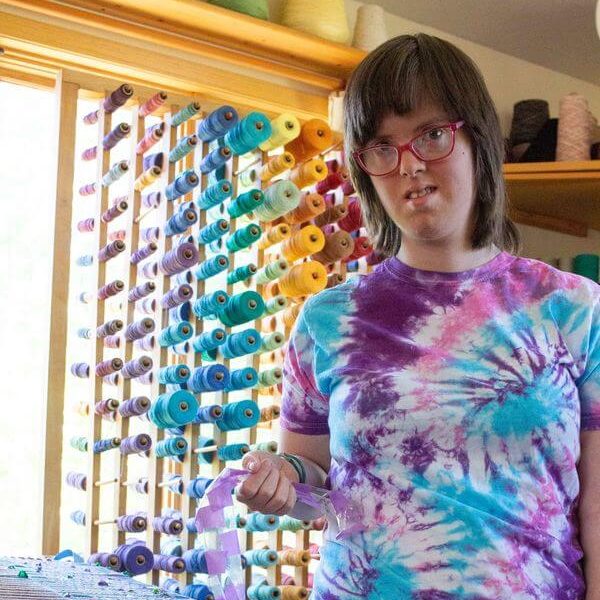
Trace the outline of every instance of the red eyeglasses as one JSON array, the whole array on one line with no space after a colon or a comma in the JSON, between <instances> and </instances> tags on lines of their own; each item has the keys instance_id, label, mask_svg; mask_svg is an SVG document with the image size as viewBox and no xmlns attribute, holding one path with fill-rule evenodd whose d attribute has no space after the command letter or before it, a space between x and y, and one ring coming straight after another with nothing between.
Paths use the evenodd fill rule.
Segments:
<instances>
[{"instance_id":1,"label":"red eyeglasses","mask_svg":"<svg viewBox=\"0 0 600 600\"><path fill-rule=\"evenodd\" d=\"M396 145L387 143L374 145L352 152L353 156L363 171L372 176L383 176L391 173L399 167L401 156L405 150L409 150L416 157L425 162L432 162L444 159L452 153L455 145L455 132L464 125L464 121L457 121L434 127L420 134L404 145Z\"/></svg>"}]
</instances>

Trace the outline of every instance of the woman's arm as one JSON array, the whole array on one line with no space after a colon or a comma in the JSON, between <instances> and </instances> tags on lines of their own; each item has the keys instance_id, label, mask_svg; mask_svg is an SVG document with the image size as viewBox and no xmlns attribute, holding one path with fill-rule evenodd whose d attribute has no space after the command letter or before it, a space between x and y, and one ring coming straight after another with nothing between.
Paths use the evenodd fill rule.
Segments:
<instances>
[{"instance_id":1,"label":"woman's arm","mask_svg":"<svg viewBox=\"0 0 600 600\"><path fill-rule=\"evenodd\" d=\"M584 571L587 588L585 600L600 600L600 463L597 459L600 455L600 431L584 431L581 435L581 454L579 466L579 474L581 486L579 508L580 532L580 538L584 554Z\"/></svg>"},{"instance_id":2,"label":"woman's arm","mask_svg":"<svg viewBox=\"0 0 600 600\"><path fill-rule=\"evenodd\" d=\"M280 437L279 452L283 452L299 456L304 464L306 472L306 483L313 486L320 487L324 487L327 476L329 471L331 459L329 447L330 437L328 434L324 435L307 435L291 432L284 429L280 429Z\"/></svg>"}]
</instances>

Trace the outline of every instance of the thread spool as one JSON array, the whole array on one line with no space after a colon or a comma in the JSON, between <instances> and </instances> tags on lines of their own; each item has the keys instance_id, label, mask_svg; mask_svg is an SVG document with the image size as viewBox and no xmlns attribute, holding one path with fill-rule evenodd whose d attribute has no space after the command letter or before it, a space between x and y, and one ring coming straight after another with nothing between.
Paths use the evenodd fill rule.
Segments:
<instances>
[{"instance_id":1,"label":"thread spool","mask_svg":"<svg viewBox=\"0 0 600 600\"><path fill-rule=\"evenodd\" d=\"M131 289L128 294L128 302L134 302L140 300L154 292L156 288L156 284L153 282L147 282Z\"/></svg>"},{"instance_id":2,"label":"thread spool","mask_svg":"<svg viewBox=\"0 0 600 600\"><path fill-rule=\"evenodd\" d=\"M193 421L198 410L198 402L192 394L186 391L181 390L162 394L153 403L148 413L149 418L157 427L164 428L175 427L186 424Z\"/></svg>"},{"instance_id":3,"label":"thread spool","mask_svg":"<svg viewBox=\"0 0 600 600\"><path fill-rule=\"evenodd\" d=\"M134 189L139 192L140 192L147 187L159 179L162 173L162 169L156 166L152 166L141 174L134 182Z\"/></svg>"},{"instance_id":4,"label":"thread spool","mask_svg":"<svg viewBox=\"0 0 600 600\"><path fill-rule=\"evenodd\" d=\"M263 298L256 292L249 290L233 296L229 298L223 308L219 310L218 317L225 326L230 327L243 324L258 319L263 314L265 306Z\"/></svg>"},{"instance_id":5,"label":"thread spool","mask_svg":"<svg viewBox=\"0 0 600 600\"><path fill-rule=\"evenodd\" d=\"M273 531L279 528L279 516L275 515L264 514L257 512L251 512L246 517L246 522L243 528L247 531L254 532L262 532Z\"/></svg>"},{"instance_id":6,"label":"thread spool","mask_svg":"<svg viewBox=\"0 0 600 600\"><path fill-rule=\"evenodd\" d=\"M278 180L271 185L264 191L265 198L263 203L253 211L253 214L263 221L270 221L275 219L296 208L300 201L300 192L297 186L293 182L285 180Z\"/></svg>"},{"instance_id":7,"label":"thread spool","mask_svg":"<svg viewBox=\"0 0 600 600\"><path fill-rule=\"evenodd\" d=\"M163 91L160 91L155 94L139 107L138 111L138 115L142 118L148 116L153 113L165 103L167 99L167 93Z\"/></svg>"},{"instance_id":8,"label":"thread spool","mask_svg":"<svg viewBox=\"0 0 600 600\"><path fill-rule=\"evenodd\" d=\"M283 550L278 552L278 560L279 564L300 567L308 567L311 559L310 552L303 550Z\"/></svg>"},{"instance_id":9,"label":"thread spool","mask_svg":"<svg viewBox=\"0 0 600 600\"><path fill-rule=\"evenodd\" d=\"M267 162L261 169L258 175L262 182L268 182L275 177L282 174L288 170L292 169L295 165L296 161L292 153L285 151L281 154L270 158Z\"/></svg>"},{"instance_id":10,"label":"thread spool","mask_svg":"<svg viewBox=\"0 0 600 600\"><path fill-rule=\"evenodd\" d=\"M344 204L337 204L329 207L321 214L315 218L314 223L319 227L323 227L329 224L335 223L347 217L348 213L348 207Z\"/></svg>"},{"instance_id":11,"label":"thread spool","mask_svg":"<svg viewBox=\"0 0 600 600\"><path fill-rule=\"evenodd\" d=\"M180 557L158 554L154 554L154 569L162 570L171 573L179 574L185 572L185 561ZM174 586L166 587L163 584L163 589L170 591L175 591L179 592L179 590L175 590Z\"/></svg>"},{"instance_id":12,"label":"thread spool","mask_svg":"<svg viewBox=\"0 0 600 600\"><path fill-rule=\"evenodd\" d=\"M283 255L289 262L293 262L299 259L321 251L325 245L325 237L322 231L314 225L308 225L295 233L288 239L282 242L281 249Z\"/></svg>"},{"instance_id":13,"label":"thread spool","mask_svg":"<svg viewBox=\"0 0 600 600\"><path fill-rule=\"evenodd\" d=\"M539 99L525 99L514 104L513 111L513 115L510 134L510 147L511 161L518 162L521 157L536 138L550 117L548 101Z\"/></svg>"},{"instance_id":14,"label":"thread spool","mask_svg":"<svg viewBox=\"0 0 600 600\"><path fill-rule=\"evenodd\" d=\"M176 127L182 124L186 121L195 117L201 111L201 106L199 102L194 101L179 111L172 117L171 124L172 127Z\"/></svg>"},{"instance_id":15,"label":"thread spool","mask_svg":"<svg viewBox=\"0 0 600 600\"><path fill-rule=\"evenodd\" d=\"M168 200L172 201L179 197L187 194L193 190L200 183L200 179L193 169L189 169L177 175L173 182L170 183L165 189L165 195Z\"/></svg>"},{"instance_id":16,"label":"thread spool","mask_svg":"<svg viewBox=\"0 0 600 600\"><path fill-rule=\"evenodd\" d=\"M285 146L285 150L289 152L294 156L296 163L301 163L311 159L333 145L333 135L331 129L327 123L321 119L311 119L303 124L301 130L300 135Z\"/></svg>"},{"instance_id":17,"label":"thread spool","mask_svg":"<svg viewBox=\"0 0 600 600\"><path fill-rule=\"evenodd\" d=\"M276 419L280 417L280 407L276 405L272 405L267 407L263 407L260 412L260 422L269 422ZM282 379L281 369L277 368L278 371L276 379L276 383L280 383Z\"/></svg>"},{"instance_id":18,"label":"thread spool","mask_svg":"<svg viewBox=\"0 0 600 600\"><path fill-rule=\"evenodd\" d=\"M281 277L289 268L289 264L287 260L283 259L277 260L267 264L259 271L254 274L254 279L258 285L264 285Z\"/></svg>"},{"instance_id":19,"label":"thread spool","mask_svg":"<svg viewBox=\"0 0 600 600\"><path fill-rule=\"evenodd\" d=\"M98 251L98 260L101 262L106 262L111 259L115 257L119 254L124 251L126 246L124 242L120 240L116 240L111 242Z\"/></svg>"},{"instance_id":20,"label":"thread spool","mask_svg":"<svg viewBox=\"0 0 600 600\"><path fill-rule=\"evenodd\" d=\"M122 418L129 418L135 416L141 416L147 413L150 407L150 400L144 396L136 396L124 401L118 408L119 413Z\"/></svg>"},{"instance_id":21,"label":"thread spool","mask_svg":"<svg viewBox=\"0 0 600 600\"><path fill-rule=\"evenodd\" d=\"M156 251L158 247L155 242L151 242L143 247L139 249L130 256L130 262L132 265L136 265L152 255Z\"/></svg>"},{"instance_id":22,"label":"thread spool","mask_svg":"<svg viewBox=\"0 0 600 600\"><path fill-rule=\"evenodd\" d=\"M317 158L313 158L297 166L290 172L290 180L300 189L310 186L323 181L327 178L327 168L324 162Z\"/></svg>"},{"instance_id":23,"label":"thread spool","mask_svg":"<svg viewBox=\"0 0 600 600\"><path fill-rule=\"evenodd\" d=\"M287 224L279 223L266 231L258 242L258 248L264 250L290 237L291 235L291 228Z\"/></svg>"},{"instance_id":24,"label":"thread spool","mask_svg":"<svg viewBox=\"0 0 600 600\"><path fill-rule=\"evenodd\" d=\"M251 367L246 367L241 369L237 369L230 372L230 378L229 385L224 388L228 391L235 391L255 387L258 382L258 375L255 369Z\"/></svg>"},{"instance_id":25,"label":"thread spool","mask_svg":"<svg viewBox=\"0 0 600 600\"><path fill-rule=\"evenodd\" d=\"M301 199L297 208L283 216L284 219L289 225L300 224L315 218L324 212L326 208L323 196L318 193L310 193L304 195Z\"/></svg>"},{"instance_id":26,"label":"thread spool","mask_svg":"<svg viewBox=\"0 0 600 600\"><path fill-rule=\"evenodd\" d=\"M102 222L107 223L111 222L121 215L126 211L128 207L128 203L122 199L118 199L115 203L102 214L101 217Z\"/></svg>"},{"instance_id":27,"label":"thread spool","mask_svg":"<svg viewBox=\"0 0 600 600\"><path fill-rule=\"evenodd\" d=\"M595 254L581 254L574 257L572 261L572 272L588 278L597 283L599 280L600 257Z\"/></svg>"},{"instance_id":28,"label":"thread spool","mask_svg":"<svg viewBox=\"0 0 600 600\"><path fill-rule=\"evenodd\" d=\"M149 451L152 446L152 440L149 435L143 433L124 438L121 442L120 449L121 454L126 455L143 453Z\"/></svg>"},{"instance_id":29,"label":"thread spool","mask_svg":"<svg viewBox=\"0 0 600 600\"><path fill-rule=\"evenodd\" d=\"M300 123L296 117L289 113L284 113L271 121L272 133L268 140L260 144L259 147L263 152L268 152L291 141L300 135L301 128Z\"/></svg>"},{"instance_id":30,"label":"thread spool","mask_svg":"<svg viewBox=\"0 0 600 600\"><path fill-rule=\"evenodd\" d=\"M581 161L590 159L590 150L592 138L593 120L585 97L576 93L571 93L562 98L559 103L559 116L557 138L556 161Z\"/></svg>"},{"instance_id":31,"label":"thread spool","mask_svg":"<svg viewBox=\"0 0 600 600\"><path fill-rule=\"evenodd\" d=\"M162 199L161 192L152 192L142 196L141 201L142 206L149 209L153 209L158 207L161 203ZM152 170L150 177L154 177ZM148 169L153 169L156 167L151 167Z\"/></svg>"},{"instance_id":32,"label":"thread spool","mask_svg":"<svg viewBox=\"0 0 600 600\"><path fill-rule=\"evenodd\" d=\"M229 384L229 372L228 368L221 364L215 364L211 365L198 367L194 370L188 383L189 388L192 392L197 393L224 390Z\"/></svg>"},{"instance_id":33,"label":"thread spool","mask_svg":"<svg viewBox=\"0 0 600 600\"><path fill-rule=\"evenodd\" d=\"M236 125L239 119L237 111L232 106L224 105L215 110L199 123L197 130L198 137L205 142L211 142L225 135L230 129Z\"/></svg>"},{"instance_id":34,"label":"thread spool","mask_svg":"<svg viewBox=\"0 0 600 600\"><path fill-rule=\"evenodd\" d=\"M94 232L95 222L94 218L88 218L78 222L77 227L78 231L83 232Z\"/></svg>"},{"instance_id":35,"label":"thread spool","mask_svg":"<svg viewBox=\"0 0 600 600\"><path fill-rule=\"evenodd\" d=\"M253 0L250 2L247 0L207 0L211 4L216 5L226 9L242 13L258 19L269 20L269 6L267 0Z\"/></svg>"},{"instance_id":36,"label":"thread spool","mask_svg":"<svg viewBox=\"0 0 600 600\"><path fill-rule=\"evenodd\" d=\"M193 334L193 328L190 322L183 321L167 327L161 331L158 337L158 342L161 347L168 347L185 341L191 338Z\"/></svg>"},{"instance_id":37,"label":"thread spool","mask_svg":"<svg viewBox=\"0 0 600 600\"><path fill-rule=\"evenodd\" d=\"M353 47L369 52L373 50L388 39L385 21L385 12L381 6L370 4L358 6L352 42Z\"/></svg>"},{"instance_id":38,"label":"thread spool","mask_svg":"<svg viewBox=\"0 0 600 600\"><path fill-rule=\"evenodd\" d=\"M373 249L371 244L366 236L360 236L354 239L354 247L353 251L351 255L343 259L343 262L349 263L351 261L356 261L361 258L369 254Z\"/></svg>"},{"instance_id":39,"label":"thread spool","mask_svg":"<svg viewBox=\"0 0 600 600\"><path fill-rule=\"evenodd\" d=\"M272 298L266 302L265 309L265 313L269 315L274 315L279 312L285 310L288 306L288 301L286 297L282 295L277 295ZM275 326L276 328L276 321ZM275 329L271 330L274 331Z\"/></svg>"},{"instance_id":40,"label":"thread spool","mask_svg":"<svg viewBox=\"0 0 600 600\"><path fill-rule=\"evenodd\" d=\"M154 320L148 317L144 318L131 324L126 328L125 334L125 338L129 341L133 341L141 338L153 332L155 328L155 324Z\"/></svg>"},{"instance_id":41,"label":"thread spool","mask_svg":"<svg viewBox=\"0 0 600 600\"><path fill-rule=\"evenodd\" d=\"M286 0L283 4L281 20L282 25L296 29L337 43L344 44L348 42L350 35L345 8L344 0L330 0L325 3L315 0Z\"/></svg>"},{"instance_id":42,"label":"thread spool","mask_svg":"<svg viewBox=\"0 0 600 600\"><path fill-rule=\"evenodd\" d=\"M153 569L154 557L152 551L146 547L141 540L129 540L128 542L120 546L115 550L115 554L120 558L122 564L122 568L127 571L133 576L141 575L148 572Z\"/></svg>"},{"instance_id":43,"label":"thread spool","mask_svg":"<svg viewBox=\"0 0 600 600\"><path fill-rule=\"evenodd\" d=\"M353 254L355 243L351 235L347 231L339 230L325 237L325 241L323 249L319 252L314 254L314 259L325 265L337 262L345 259L349 257Z\"/></svg>"},{"instance_id":44,"label":"thread spool","mask_svg":"<svg viewBox=\"0 0 600 600\"><path fill-rule=\"evenodd\" d=\"M231 129L227 133L224 137L224 145L230 148L233 154L238 155L242 155L256 148L262 143L267 141L272 136L272 129L271 124L266 115L259 112L254 111L249 113L242 119Z\"/></svg>"},{"instance_id":45,"label":"thread spool","mask_svg":"<svg viewBox=\"0 0 600 600\"><path fill-rule=\"evenodd\" d=\"M171 276L186 270L190 268L196 264L199 256L198 251L195 245L190 243L185 243L179 245L174 249L166 253L159 262L158 266L163 274Z\"/></svg>"},{"instance_id":46,"label":"thread spool","mask_svg":"<svg viewBox=\"0 0 600 600\"><path fill-rule=\"evenodd\" d=\"M133 359L124 364L120 374L126 379L130 379L137 378L151 371L153 366L153 359L149 356L141 356L141 357Z\"/></svg>"},{"instance_id":47,"label":"thread spool","mask_svg":"<svg viewBox=\"0 0 600 600\"><path fill-rule=\"evenodd\" d=\"M244 400L236 402L230 403L223 407L223 412L220 418L215 421L215 425L222 431L230 431L253 427L258 423L260 412L256 403L251 400Z\"/></svg>"}]
</instances>

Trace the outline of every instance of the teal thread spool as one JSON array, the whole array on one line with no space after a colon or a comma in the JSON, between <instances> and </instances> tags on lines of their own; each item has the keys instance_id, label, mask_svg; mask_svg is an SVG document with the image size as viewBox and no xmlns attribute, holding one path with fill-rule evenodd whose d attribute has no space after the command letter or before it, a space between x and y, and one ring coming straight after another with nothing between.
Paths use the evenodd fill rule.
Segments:
<instances>
[{"instance_id":1,"label":"teal thread spool","mask_svg":"<svg viewBox=\"0 0 600 600\"><path fill-rule=\"evenodd\" d=\"M264 312L265 306L263 298L256 292L250 290L230 297L224 307L220 309L217 316L225 326L231 327L238 325L260 318Z\"/></svg>"},{"instance_id":2,"label":"teal thread spool","mask_svg":"<svg viewBox=\"0 0 600 600\"><path fill-rule=\"evenodd\" d=\"M252 444L250 446L251 450L260 450L266 452L273 453L273 454L277 453L278 445L276 441L272 441L268 442L263 442Z\"/></svg>"},{"instance_id":3,"label":"teal thread spool","mask_svg":"<svg viewBox=\"0 0 600 600\"><path fill-rule=\"evenodd\" d=\"M280 519L279 525L279 529L286 531L296 532L302 530L310 530L311 526L310 521L305 521L293 518L288 515L283 515Z\"/></svg>"},{"instance_id":4,"label":"teal thread spool","mask_svg":"<svg viewBox=\"0 0 600 600\"><path fill-rule=\"evenodd\" d=\"M266 265L259 271L256 274L255 280L258 285L264 285L276 279L278 279L286 273L289 269L289 264L287 260L282 258L276 261L271 262Z\"/></svg>"},{"instance_id":5,"label":"teal thread spool","mask_svg":"<svg viewBox=\"0 0 600 600\"><path fill-rule=\"evenodd\" d=\"M217 328L209 332L204 332L192 340L192 346L196 352L200 352L201 353L217 349L221 345L225 342L226 336L225 330L221 328Z\"/></svg>"},{"instance_id":6,"label":"teal thread spool","mask_svg":"<svg viewBox=\"0 0 600 600\"><path fill-rule=\"evenodd\" d=\"M234 126L223 138L223 144L231 149L234 155L242 155L254 149L264 142L269 139L272 133L272 127L270 122L266 115L258 112L251 112Z\"/></svg>"},{"instance_id":7,"label":"teal thread spool","mask_svg":"<svg viewBox=\"0 0 600 600\"><path fill-rule=\"evenodd\" d=\"M229 265L229 261L228 257L222 254L218 255L206 260L200 264L194 273L198 280L205 280L218 274L228 269Z\"/></svg>"},{"instance_id":8,"label":"teal thread spool","mask_svg":"<svg viewBox=\"0 0 600 600\"><path fill-rule=\"evenodd\" d=\"M193 421L198 410L198 403L195 397L189 392L182 390L162 394L153 402L148 413L148 417L156 426L164 429L184 425Z\"/></svg>"},{"instance_id":9,"label":"teal thread spool","mask_svg":"<svg viewBox=\"0 0 600 600\"><path fill-rule=\"evenodd\" d=\"M190 322L186 321L182 321L182 322L169 326L161 331L158 338L159 346L164 347L171 346L187 340L191 338L193 334L193 328Z\"/></svg>"},{"instance_id":10,"label":"teal thread spool","mask_svg":"<svg viewBox=\"0 0 600 600\"><path fill-rule=\"evenodd\" d=\"M262 232L261 227L253 222L245 227L237 230L226 241L226 245L230 253L234 253L247 248L260 239Z\"/></svg>"},{"instance_id":11,"label":"teal thread spool","mask_svg":"<svg viewBox=\"0 0 600 600\"><path fill-rule=\"evenodd\" d=\"M207 0L211 4L216 5L226 9L242 13L258 19L267 20L269 19L269 8L267 0Z\"/></svg>"},{"instance_id":12,"label":"teal thread spool","mask_svg":"<svg viewBox=\"0 0 600 600\"><path fill-rule=\"evenodd\" d=\"M157 443L155 448L156 456L160 458L171 456L181 456L186 453L188 446L187 442L183 436L174 436L161 441Z\"/></svg>"},{"instance_id":13,"label":"teal thread spool","mask_svg":"<svg viewBox=\"0 0 600 600\"><path fill-rule=\"evenodd\" d=\"M198 205L200 209L207 210L220 204L230 197L233 192L233 187L230 181L226 179L221 179L214 184L208 187L202 192L198 201Z\"/></svg>"},{"instance_id":14,"label":"teal thread spool","mask_svg":"<svg viewBox=\"0 0 600 600\"><path fill-rule=\"evenodd\" d=\"M229 297L225 291L221 290L217 290L213 292L205 294L195 301L192 306L192 310L196 316L196 317L200 319L214 317L220 310L226 306Z\"/></svg>"},{"instance_id":15,"label":"teal thread spool","mask_svg":"<svg viewBox=\"0 0 600 600\"><path fill-rule=\"evenodd\" d=\"M279 528L280 523L280 519L278 515L263 514L258 512L251 512L246 517L246 524L244 528L246 531L255 532L262 532L273 531Z\"/></svg>"},{"instance_id":16,"label":"teal thread spool","mask_svg":"<svg viewBox=\"0 0 600 600\"><path fill-rule=\"evenodd\" d=\"M243 443L234 443L221 446L217 449L217 455L220 461L230 461L241 460L243 457L250 449L248 445Z\"/></svg>"},{"instance_id":17,"label":"teal thread spool","mask_svg":"<svg viewBox=\"0 0 600 600\"><path fill-rule=\"evenodd\" d=\"M250 367L234 370L230 372L230 381L226 391L232 391L251 388L255 386L258 382L258 374L254 368Z\"/></svg>"},{"instance_id":18,"label":"teal thread spool","mask_svg":"<svg viewBox=\"0 0 600 600\"><path fill-rule=\"evenodd\" d=\"M301 195L299 188L292 182L287 180L278 180L266 189L264 202L252 212L260 221L271 221L298 207Z\"/></svg>"},{"instance_id":19,"label":"teal thread spool","mask_svg":"<svg viewBox=\"0 0 600 600\"><path fill-rule=\"evenodd\" d=\"M237 218L254 210L264 203L264 195L262 191L257 189L253 189L249 191L239 195L236 199L231 202L227 208L230 217Z\"/></svg>"},{"instance_id":20,"label":"teal thread spool","mask_svg":"<svg viewBox=\"0 0 600 600\"><path fill-rule=\"evenodd\" d=\"M164 384L181 384L186 382L190 376L190 371L188 367L180 364L161 368L158 373L159 383Z\"/></svg>"},{"instance_id":21,"label":"teal thread spool","mask_svg":"<svg viewBox=\"0 0 600 600\"><path fill-rule=\"evenodd\" d=\"M257 271L257 266L251 263L250 264L239 267L234 270L227 275L227 283L230 285L240 282L246 281L250 279Z\"/></svg>"},{"instance_id":22,"label":"teal thread spool","mask_svg":"<svg viewBox=\"0 0 600 600\"><path fill-rule=\"evenodd\" d=\"M199 112L201 108L200 102L193 102L188 105L175 114L172 118L171 125L174 126L178 126L191 118Z\"/></svg>"},{"instance_id":23,"label":"teal thread spool","mask_svg":"<svg viewBox=\"0 0 600 600\"><path fill-rule=\"evenodd\" d=\"M599 282L600 257L594 254L581 254L574 257L572 261L572 269L573 273L586 277L597 283Z\"/></svg>"},{"instance_id":24,"label":"teal thread spool","mask_svg":"<svg viewBox=\"0 0 600 600\"><path fill-rule=\"evenodd\" d=\"M197 459L199 464L210 464L214 461L215 455L215 451L198 452ZM197 448L201 450L215 445L214 439L212 438L199 435L197 441Z\"/></svg>"},{"instance_id":25,"label":"teal thread spool","mask_svg":"<svg viewBox=\"0 0 600 600\"><path fill-rule=\"evenodd\" d=\"M284 343L285 337L282 333L278 332L273 332L273 333L263 336L259 352L261 353L274 351L276 349L281 347Z\"/></svg>"},{"instance_id":26,"label":"teal thread spool","mask_svg":"<svg viewBox=\"0 0 600 600\"><path fill-rule=\"evenodd\" d=\"M225 219L219 218L214 222L207 225L200 230L198 236L198 243L204 245L209 244L221 238L225 234L229 232L230 228L229 222Z\"/></svg>"},{"instance_id":27,"label":"teal thread spool","mask_svg":"<svg viewBox=\"0 0 600 600\"><path fill-rule=\"evenodd\" d=\"M277 552L267 549L255 549L243 553L243 555L246 559L248 564L253 566L268 567L277 563L277 559L278 557Z\"/></svg>"},{"instance_id":28,"label":"teal thread spool","mask_svg":"<svg viewBox=\"0 0 600 600\"><path fill-rule=\"evenodd\" d=\"M70 439L70 443L71 447L77 450L82 452L86 452L88 448L88 442L86 437L80 436L75 436Z\"/></svg>"},{"instance_id":29,"label":"teal thread spool","mask_svg":"<svg viewBox=\"0 0 600 600\"><path fill-rule=\"evenodd\" d=\"M272 369L263 371L259 373L258 377L259 387L270 387L277 384L281 383L283 374L281 368L277 367Z\"/></svg>"},{"instance_id":30,"label":"teal thread spool","mask_svg":"<svg viewBox=\"0 0 600 600\"><path fill-rule=\"evenodd\" d=\"M227 336L225 342L220 348L221 353L226 359L231 359L255 353L260 348L261 340L261 335L255 328L250 328L243 331L234 333Z\"/></svg>"},{"instance_id":31,"label":"teal thread spool","mask_svg":"<svg viewBox=\"0 0 600 600\"><path fill-rule=\"evenodd\" d=\"M273 315L287 308L289 304L288 298L282 295L278 295L267 301L265 308L265 312L269 315Z\"/></svg>"},{"instance_id":32,"label":"teal thread spool","mask_svg":"<svg viewBox=\"0 0 600 600\"><path fill-rule=\"evenodd\" d=\"M253 427L257 424L260 418L260 411L256 402L249 400L241 400L241 401L230 403L222 407L223 411L221 417L214 422L221 431L230 431Z\"/></svg>"},{"instance_id":33,"label":"teal thread spool","mask_svg":"<svg viewBox=\"0 0 600 600\"><path fill-rule=\"evenodd\" d=\"M249 586L247 592L248 600L279 600L281 593L278 587L270 585L264 580L259 583Z\"/></svg>"},{"instance_id":34,"label":"teal thread spool","mask_svg":"<svg viewBox=\"0 0 600 600\"><path fill-rule=\"evenodd\" d=\"M178 161L194 150L198 143L198 139L196 135L192 134L183 138L178 141L177 145L173 148L169 154L169 162L173 163Z\"/></svg>"}]
</instances>

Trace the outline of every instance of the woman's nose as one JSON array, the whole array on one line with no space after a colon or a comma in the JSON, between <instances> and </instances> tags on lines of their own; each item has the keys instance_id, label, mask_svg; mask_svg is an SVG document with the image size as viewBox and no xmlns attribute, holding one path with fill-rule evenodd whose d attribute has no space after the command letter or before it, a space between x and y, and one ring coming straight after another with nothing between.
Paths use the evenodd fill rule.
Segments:
<instances>
[{"instance_id":1,"label":"woman's nose","mask_svg":"<svg viewBox=\"0 0 600 600\"><path fill-rule=\"evenodd\" d=\"M402 177L408 176L413 178L416 174L425 170L425 162L419 158L409 149L405 149L401 154L399 160L399 172Z\"/></svg>"}]
</instances>

